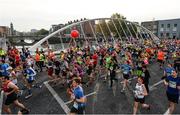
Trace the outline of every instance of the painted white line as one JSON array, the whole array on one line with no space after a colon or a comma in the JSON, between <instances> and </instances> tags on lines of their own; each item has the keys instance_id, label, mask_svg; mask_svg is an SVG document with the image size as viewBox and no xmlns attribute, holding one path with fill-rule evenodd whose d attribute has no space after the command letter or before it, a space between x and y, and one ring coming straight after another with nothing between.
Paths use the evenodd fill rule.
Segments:
<instances>
[{"instance_id":1,"label":"painted white line","mask_svg":"<svg viewBox=\"0 0 180 115\"><path fill-rule=\"evenodd\" d=\"M155 87L163 83L163 80L160 81L156 83L151 86L150 86L149 90L152 91L154 88Z\"/></svg>"},{"instance_id":2,"label":"painted white line","mask_svg":"<svg viewBox=\"0 0 180 115\"><path fill-rule=\"evenodd\" d=\"M93 93L90 93L84 96L86 97L96 94L96 92L91 92ZM71 100L67 102L65 102L66 105L72 103L74 101Z\"/></svg>"},{"instance_id":3,"label":"painted white line","mask_svg":"<svg viewBox=\"0 0 180 115\"><path fill-rule=\"evenodd\" d=\"M0 115L2 114L2 110L3 100L4 95L3 97L4 93L5 92L1 91L1 95L0 102Z\"/></svg>"},{"instance_id":4,"label":"painted white line","mask_svg":"<svg viewBox=\"0 0 180 115\"><path fill-rule=\"evenodd\" d=\"M169 115L169 107L167 110L163 115Z\"/></svg>"},{"instance_id":5,"label":"painted white line","mask_svg":"<svg viewBox=\"0 0 180 115\"><path fill-rule=\"evenodd\" d=\"M134 77L127 80L130 81L139 77ZM124 81L119 82L122 84L123 82Z\"/></svg>"},{"instance_id":6,"label":"painted white line","mask_svg":"<svg viewBox=\"0 0 180 115\"><path fill-rule=\"evenodd\" d=\"M47 81L45 82L44 83L47 88L51 93L53 96L57 101L60 105L66 114L69 114L70 110L69 108L64 102L58 95L53 88L49 85Z\"/></svg>"}]
</instances>

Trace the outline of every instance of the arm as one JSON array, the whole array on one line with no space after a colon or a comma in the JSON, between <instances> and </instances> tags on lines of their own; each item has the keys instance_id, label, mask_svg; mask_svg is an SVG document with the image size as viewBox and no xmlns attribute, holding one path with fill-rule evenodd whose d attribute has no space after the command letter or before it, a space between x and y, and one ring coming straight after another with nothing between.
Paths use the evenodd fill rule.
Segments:
<instances>
[{"instance_id":1,"label":"arm","mask_svg":"<svg viewBox=\"0 0 180 115\"><path fill-rule=\"evenodd\" d=\"M180 90L180 86L177 86L178 90Z\"/></svg>"},{"instance_id":2,"label":"arm","mask_svg":"<svg viewBox=\"0 0 180 115\"><path fill-rule=\"evenodd\" d=\"M86 101L86 97L84 96L79 99L75 99L76 102L85 103Z\"/></svg>"},{"instance_id":3,"label":"arm","mask_svg":"<svg viewBox=\"0 0 180 115\"><path fill-rule=\"evenodd\" d=\"M144 84L143 85L143 92L144 90L143 95L145 96L149 95L148 94Z\"/></svg>"},{"instance_id":4,"label":"arm","mask_svg":"<svg viewBox=\"0 0 180 115\"><path fill-rule=\"evenodd\" d=\"M33 71L35 70L31 68L32 72L33 72L32 76L35 76L36 75L36 71Z\"/></svg>"},{"instance_id":5,"label":"arm","mask_svg":"<svg viewBox=\"0 0 180 115\"><path fill-rule=\"evenodd\" d=\"M167 78L166 80L165 78L164 83L167 87L168 85Z\"/></svg>"},{"instance_id":6,"label":"arm","mask_svg":"<svg viewBox=\"0 0 180 115\"><path fill-rule=\"evenodd\" d=\"M83 94L83 92L79 92L79 95L80 99L75 98L75 101L81 103L85 103L86 102L86 98Z\"/></svg>"}]
</instances>

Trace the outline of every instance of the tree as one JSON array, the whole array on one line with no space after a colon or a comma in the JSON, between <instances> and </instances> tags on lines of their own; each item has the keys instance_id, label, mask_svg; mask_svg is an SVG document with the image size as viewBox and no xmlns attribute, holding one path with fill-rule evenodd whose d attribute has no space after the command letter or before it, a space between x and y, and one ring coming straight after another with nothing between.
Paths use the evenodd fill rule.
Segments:
<instances>
[{"instance_id":1,"label":"tree","mask_svg":"<svg viewBox=\"0 0 180 115\"><path fill-rule=\"evenodd\" d=\"M102 36L104 32L105 37L112 37L112 35L113 33L113 37L117 37L115 38L119 37L124 38L129 37L131 36L136 37L137 33L137 29L136 25L130 22L126 21L126 17L123 16L117 13L113 14L112 13L111 20L106 21L104 20L99 21L97 25L96 23L96 33L100 33ZM108 28L109 25L110 31Z\"/></svg>"},{"instance_id":2,"label":"tree","mask_svg":"<svg viewBox=\"0 0 180 115\"><path fill-rule=\"evenodd\" d=\"M49 33L49 31L44 29L39 30L36 34L37 35L48 35Z\"/></svg>"}]
</instances>

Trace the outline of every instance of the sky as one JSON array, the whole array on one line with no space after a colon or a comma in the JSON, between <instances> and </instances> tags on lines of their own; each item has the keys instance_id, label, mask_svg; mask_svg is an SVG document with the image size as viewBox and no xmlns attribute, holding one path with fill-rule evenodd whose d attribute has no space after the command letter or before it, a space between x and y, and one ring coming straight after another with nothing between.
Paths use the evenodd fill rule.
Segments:
<instances>
[{"instance_id":1,"label":"sky","mask_svg":"<svg viewBox=\"0 0 180 115\"><path fill-rule=\"evenodd\" d=\"M0 26L10 26L11 21L13 23L14 27L17 31L29 31L32 29L42 29L40 28L50 29L51 25L56 24L65 23L72 20L77 19L84 18L84 17L89 19L98 18L110 17L114 13L119 13L127 18L127 20L132 21L140 22L145 21L150 21L154 19L157 20L180 18L180 0L0 0Z\"/></svg>"}]
</instances>

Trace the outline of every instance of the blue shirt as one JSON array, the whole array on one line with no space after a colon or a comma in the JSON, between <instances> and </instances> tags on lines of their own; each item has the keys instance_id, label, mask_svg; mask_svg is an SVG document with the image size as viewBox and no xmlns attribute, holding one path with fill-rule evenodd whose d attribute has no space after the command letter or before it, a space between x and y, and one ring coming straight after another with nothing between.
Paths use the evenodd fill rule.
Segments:
<instances>
[{"instance_id":1,"label":"blue shirt","mask_svg":"<svg viewBox=\"0 0 180 115\"><path fill-rule=\"evenodd\" d=\"M74 92L74 95L76 99L80 99L80 98L84 97L84 93L82 88L83 87L79 86L75 88L73 92ZM82 107L85 106L85 103L82 103L78 102L78 107Z\"/></svg>"},{"instance_id":2,"label":"blue shirt","mask_svg":"<svg viewBox=\"0 0 180 115\"><path fill-rule=\"evenodd\" d=\"M123 69L123 74L129 74L131 70L131 66L127 64L123 64L122 66L121 64L122 71Z\"/></svg>"},{"instance_id":3,"label":"blue shirt","mask_svg":"<svg viewBox=\"0 0 180 115\"><path fill-rule=\"evenodd\" d=\"M169 67L165 68L164 72L165 71L167 76L170 76L172 72L173 70L174 72L174 68L170 67Z\"/></svg>"},{"instance_id":4,"label":"blue shirt","mask_svg":"<svg viewBox=\"0 0 180 115\"><path fill-rule=\"evenodd\" d=\"M8 73L7 68L10 66L6 63L5 63L1 65L1 75L4 76L8 76L9 75L9 71Z\"/></svg>"},{"instance_id":5,"label":"blue shirt","mask_svg":"<svg viewBox=\"0 0 180 115\"><path fill-rule=\"evenodd\" d=\"M33 81L34 79L34 75L35 77L36 73L31 67L27 69L26 68L25 74L26 72L27 78L28 80Z\"/></svg>"},{"instance_id":6,"label":"blue shirt","mask_svg":"<svg viewBox=\"0 0 180 115\"><path fill-rule=\"evenodd\" d=\"M167 91L168 93L173 94L179 95L179 91L177 87L180 86L180 77L174 78L172 76L168 76L166 80L168 82L168 86Z\"/></svg>"}]
</instances>

